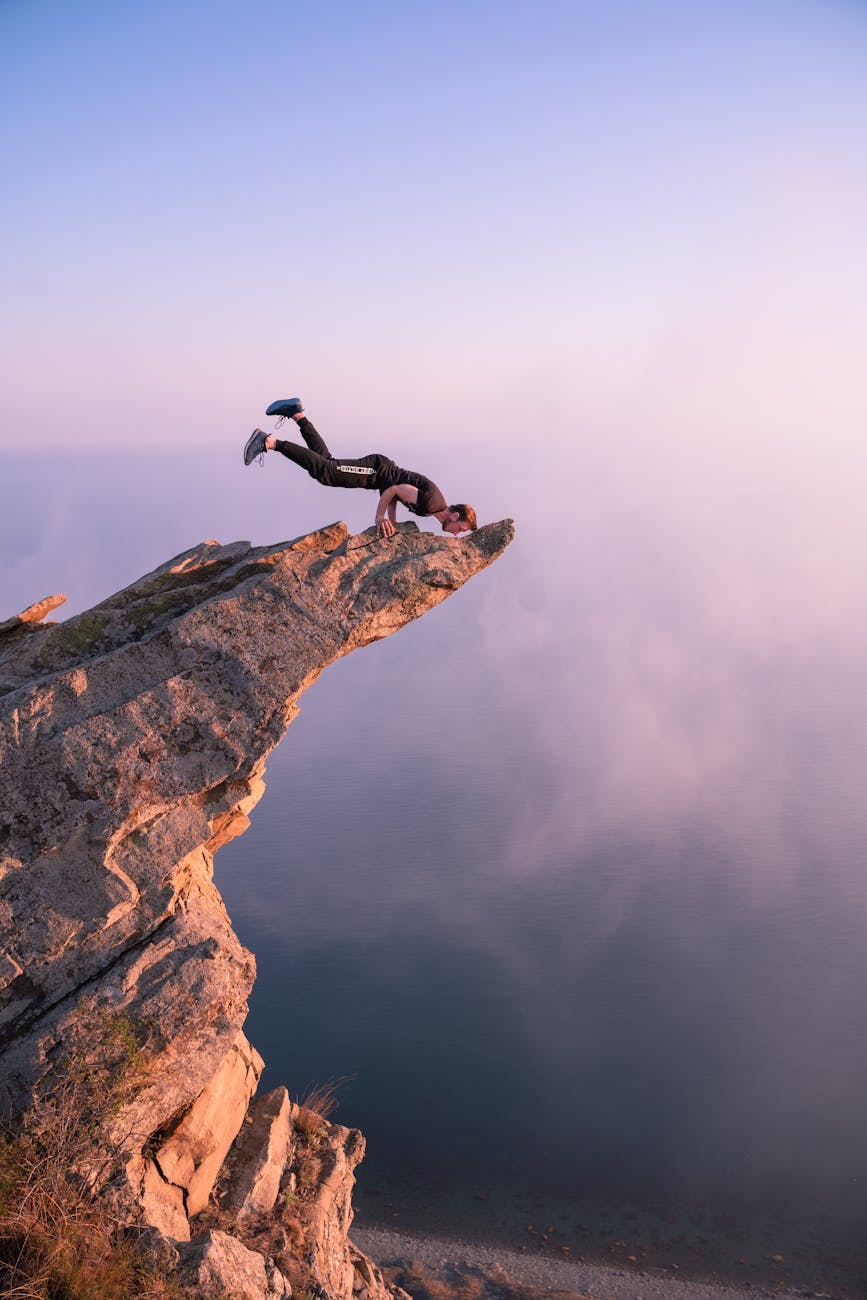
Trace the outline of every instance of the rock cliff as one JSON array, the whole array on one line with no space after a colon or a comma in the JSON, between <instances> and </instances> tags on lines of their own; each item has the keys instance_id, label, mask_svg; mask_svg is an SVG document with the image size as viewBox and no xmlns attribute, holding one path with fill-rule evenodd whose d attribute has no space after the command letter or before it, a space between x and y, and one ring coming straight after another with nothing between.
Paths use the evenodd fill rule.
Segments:
<instances>
[{"instance_id":1,"label":"rock cliff","mask_svg":"<svg viewBox=\"0 0 867 1300\"><path fill-rule=\"evenodd\" d=\"M177 557L87 612L55 625L39 621L63 599L49 597L0 627L0 1107L12 1118L23 1114L57 1063L97 1028L122 1021L140 1035L145 1066L104 1138L121 1147L123 1172L110 1194L196 1282L258 1296L286 1294L292 1277L274 1261L303 1261L317 1284L334 1297L382 1293L379 1275L348 1243L352 1170L364 1152L362 1135L303 1114L281 1089L253 1101L263 1062L242 1032L256 963L236 937L212 877L213 853L248 826L248 815L262 795L265 760L296 714L298 697L332 660L390 634L437 604L499 555L512 538L512 522L503 520L460 540L420 531L410 522L386 542L369 531L352 537L342 523L272 548L206 542Z\"/></svg>"}]
</instances>

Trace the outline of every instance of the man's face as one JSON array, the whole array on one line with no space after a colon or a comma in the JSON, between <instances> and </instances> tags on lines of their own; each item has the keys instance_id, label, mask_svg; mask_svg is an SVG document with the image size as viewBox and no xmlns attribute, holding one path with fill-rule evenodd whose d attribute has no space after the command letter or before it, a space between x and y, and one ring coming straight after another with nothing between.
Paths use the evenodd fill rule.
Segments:
<instances>
[{"instance_id":1,"label":"man's face","mask_svg":"<svg viewBox=\"0 0 867 1300\"><path fill-rule=\"evenodd\" d=\"M448 512L442 523L442 527L443 531L456 535L468 530L468 525L462 518L458 512Z\"/></svg>"}]
</instances>

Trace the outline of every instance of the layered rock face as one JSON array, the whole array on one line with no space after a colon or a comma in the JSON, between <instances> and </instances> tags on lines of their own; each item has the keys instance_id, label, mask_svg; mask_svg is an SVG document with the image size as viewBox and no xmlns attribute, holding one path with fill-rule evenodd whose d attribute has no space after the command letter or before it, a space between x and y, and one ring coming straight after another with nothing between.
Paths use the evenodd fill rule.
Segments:
<instances>
[{"instance_id":1,"label":"layered rock face","mask_svg":"<svg viewBox=\"0 0 867 1300\"><path fill-rule=\"evenodd\" d=\"M242 1032L256 965L235 935L212 877L213 853L248 826L248 814L262 795L265 759L292 721L298 697L332 660L391 633L431 608L497 557L513 537L510 520L458 540L420 531L410 522L387 541L337 524L289 543L265 548L204 542L85 613L57 625L39 623L61 598L51 598L0 625L0 1100L4 1114L22 1115L54 1062L104 1015L146 1027L148 1067L113 1131L124 1136L126 1202L145 1224L178 1246L186 1267L214 1283L217 1258L237 1251L220 1226L202 1227L209 1213L262 1218L298 1199L299 1158L319 1181L305 1190L304 1250L320 1286L336 1297L377 1290L347 1243L353 1166L364 1151L361 1135L327 1125L299 1156L299 1116L282 1090L251 1104L263 1063ZM271 1255L248 1260L249 1295L285 1294ZM322 1203L343 1208L317 1213L317 1188L328 1188ZM299 1231L286 1213L288 1238Z\"/></svg>"}]
</instances>

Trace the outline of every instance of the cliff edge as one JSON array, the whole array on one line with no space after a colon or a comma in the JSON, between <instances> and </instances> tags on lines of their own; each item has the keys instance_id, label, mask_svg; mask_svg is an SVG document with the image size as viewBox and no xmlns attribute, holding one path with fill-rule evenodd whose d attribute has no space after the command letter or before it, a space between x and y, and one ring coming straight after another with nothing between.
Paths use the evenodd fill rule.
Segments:
<instances>
[{"instance_id":1,"label":"cliff edge","mask_svg":"<svg viewBox=\"0 0 867 1300\"><path fill-rule=\"evenodd\" d=\"M499 556L514 536L511 521L502 521L459 540L427 533L408 522L387 542L370 530L353 537L342 523L275 547L201 543L90 610L59 624L40 622L62 598L44 600L0 627L0 1108L13 1121L25 1113L54 1069L102 1025L135 1026L146 1063L104 1138L122 1149L122 1172L113 1176L109 1194L198 1284L255 1296L288 1295L289 1281L274 1260L302 1259L315 1283L334 1298L382 1294L383 1283L371 1264L348 1243L352 1170L364 1152L362 1135L302 1113L281 1088L253 1101L263 1062L242 1032L256 963L238 941L211 875L215 850L246 829L250 811L264 793L264 762L293 719L300 694L337 658L388 635L433 607ZM259 1251L252 1234L237 1231L243 1219L263 1236Z\"/></svg>"}]
</instances>

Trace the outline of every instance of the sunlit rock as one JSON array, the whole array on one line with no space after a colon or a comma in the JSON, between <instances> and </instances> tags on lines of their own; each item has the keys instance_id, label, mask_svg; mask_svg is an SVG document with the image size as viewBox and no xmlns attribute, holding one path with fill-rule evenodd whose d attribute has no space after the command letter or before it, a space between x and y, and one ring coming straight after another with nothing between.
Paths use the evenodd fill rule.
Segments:
<instances>
[{"instance_id":1,"label":"sunlit rock","mask_svg":"<svg viewBox=\"0 0 867 1300\"><path fill-rule=\"evenodd\" d=\"M239 944L212 878L213 853L248 826L249 814L264 792L264 762L293 718L298 697L332 660L390 634L430 609L496 558L513 538L510 520L458 540L402 525L393 539L378 539L373 530L351 537L342 523L272 548L202 542L88 611L59 624L39 624L61 597L40 602L0 627L0 1107L13 1118L22 1114L53 1068L101 1025L116 1025L133 1035L141 1060L135 1088L105 1124L106 1142L122 1148L125 1182L111 1193L128 1214L178 1242L210 1232L207 1246L190 1245L186 1263L207 1270L222 1253L221 1227L196 1220L210 1209L253 1218L270 1204L284 1214L283 1239L302 1234L307 1266L332 1296L349 1298L359 1271L347 1244L353 1169L363 1150L362 1136L332 1127L316 1155L317 1180L300 1217L289 1213L296 1145L285 1137L285 1105L255 1107L245 1131L247 1165L238 1147L226 1166L230 1196L220 1205L215 1193L224 1159L242 1127L263 1063L241 1033L255 971L254 957ZM256 1286L282 1287L265 1250L252 1267Z\"/></svg>"}]
</instances>

